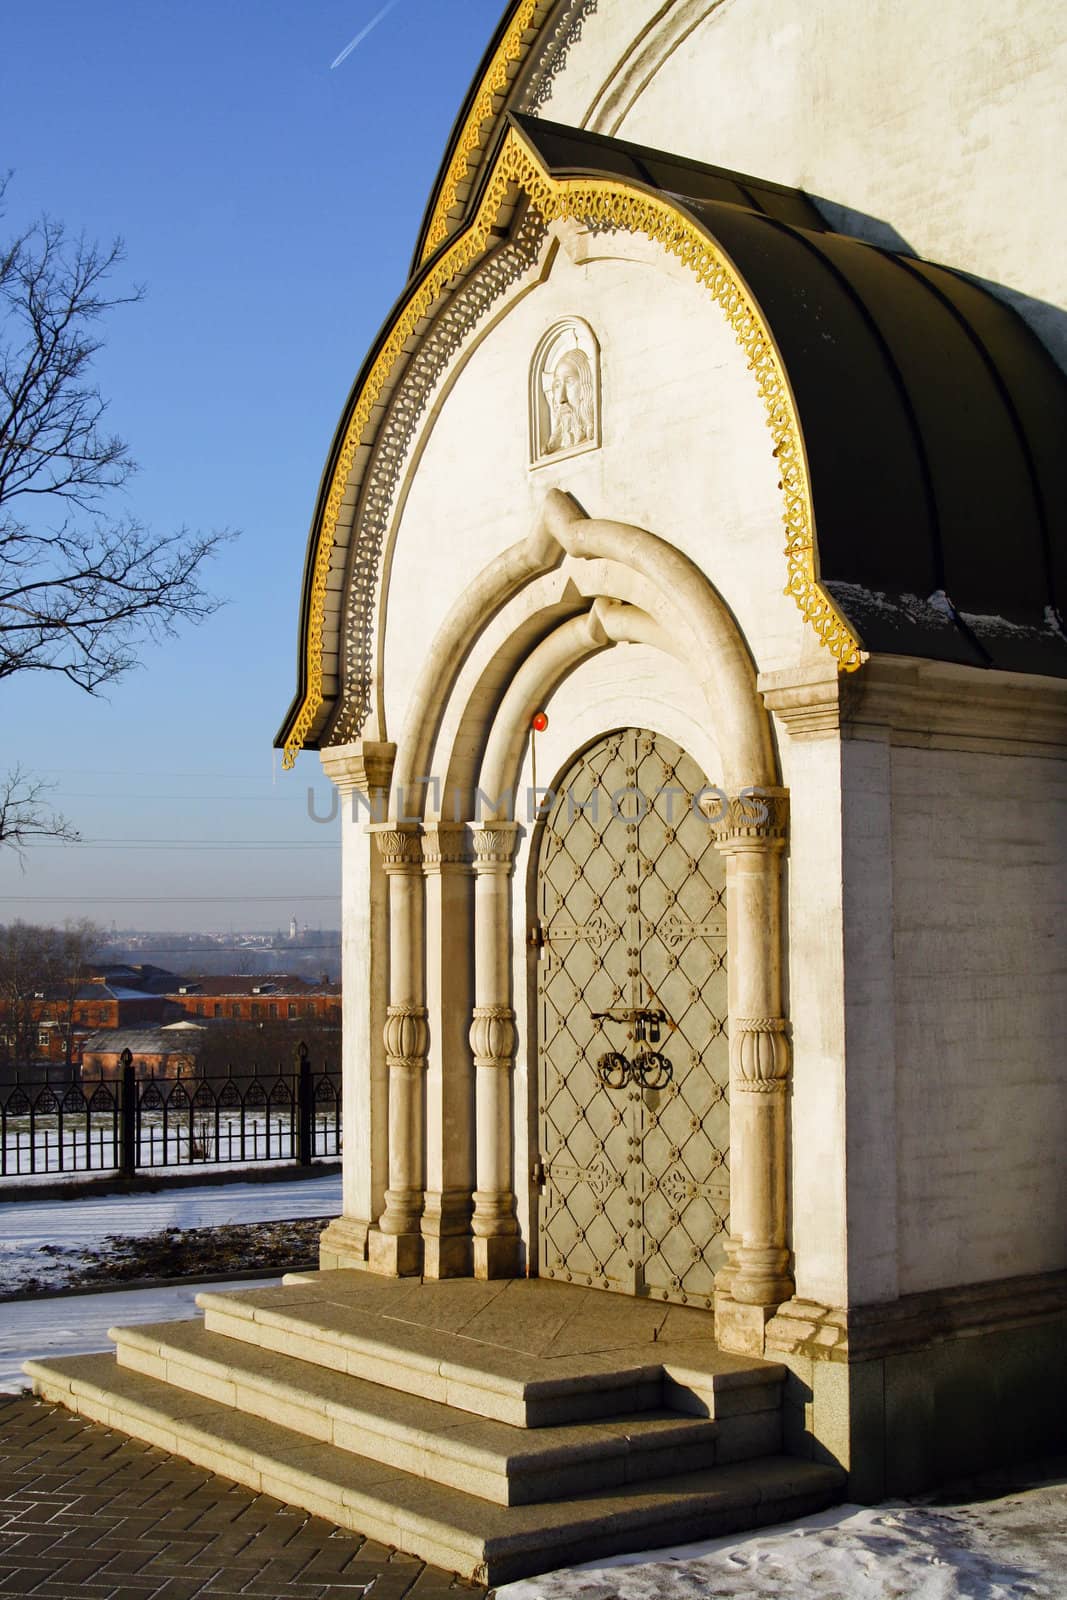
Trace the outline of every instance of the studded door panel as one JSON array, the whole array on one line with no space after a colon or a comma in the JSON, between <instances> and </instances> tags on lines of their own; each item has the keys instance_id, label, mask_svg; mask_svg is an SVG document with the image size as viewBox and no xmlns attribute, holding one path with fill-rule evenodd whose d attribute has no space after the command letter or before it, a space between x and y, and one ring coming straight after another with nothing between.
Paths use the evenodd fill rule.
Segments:
<instances>
[{"instance_id":1,"label":"studded door panel","mask_svg":"<svg viewBox=\"0 0 1067 1600\"><path fill-rule=\"evenodd\" d=\"M539 1138L544 1176L539 1213L540 1274L683 1303L711 1305L714 1273L724 1261L729 1209L725 870L707 823L690 802L706 781L694 761L665 736L629 729L601 740L573 766L558 790L541 839L537 888ZM620 1088L609 1087L596 1067L611 1052L640 1067L651 1048L667 1063L645 1076L662 1087L643 1087L639 1072ZM658 1042L643 1045L633 1019L603 1013L659 1014Z\"/></svg>"}]
</instances>

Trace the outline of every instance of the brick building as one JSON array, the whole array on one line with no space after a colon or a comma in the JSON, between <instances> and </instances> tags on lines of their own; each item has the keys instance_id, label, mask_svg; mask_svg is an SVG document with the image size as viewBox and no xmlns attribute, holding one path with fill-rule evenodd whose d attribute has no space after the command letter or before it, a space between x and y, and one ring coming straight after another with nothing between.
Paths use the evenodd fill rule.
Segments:
<instances>
[{"instance_id":1,"label":"brick building","mask_svg":"<svg viewBox=\"0 0 1067 1600\"><path fill-rule=\"evenodd\" d=\"M131 1027L99 1030L85 1037L82 1047L81 1069L83 1078L121 1076L123 1053L128 1049L131 1053L137 1078L165 1075L180 1076L194 1067L204 1029L193 1023L182 1021L161 1026Z\"/></svg>"},{"instance_id":2,"label":"brick building","mask_svg":"<svg viewBox=\"0 0 1067 1600\"><path fill-rule=\"evenodd\" d=\"M166 998L189 1016L219 1021L252 1022L305 1020L340 1027L341 1015L341 986L327 983L313 985L294 975L277 974L267 977L205 977L179 984Z\"/></svg>"}]
</instances>

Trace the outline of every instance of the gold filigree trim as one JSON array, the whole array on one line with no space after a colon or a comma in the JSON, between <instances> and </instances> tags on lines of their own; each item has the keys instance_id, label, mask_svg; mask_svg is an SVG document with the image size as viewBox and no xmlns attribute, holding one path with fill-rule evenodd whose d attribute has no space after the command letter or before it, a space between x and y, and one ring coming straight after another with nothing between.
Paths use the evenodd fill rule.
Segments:
<instances>
[{"instance_id":1,"label":"gold filigree trim","mask_svg":"<svg viewBox=\"0 0 1067 1600\"><path fill-rule=\"evenodd\" d=\"M857 669L864 659L859 640L818 581L811 494L801 433L786 375L768 328L728 260L694 220L678 212L668 200L607 179L579 178L554 179L542 170L515 129L508 132L476 216L435 262L409 298L388 335L356 401L335 465L316 543L307 642L307 693L285 746L284 766L292 767L322 705L322 657L328 576L342 499L355 457L389 380L408 343L449 285L486 253L497 217L519 191L546 222L565 218L593 228L620 229L647 236L687 266L724 313L752 369L773 438L783 497L788 579L786 589L843 672Z\"/></svg>"},{"instance_id":2,"label":"gold filigree trim","mask_svg":"<svg viewBox=\"0 0 1067 1600\"><path fill-rule=\"evenodd\" d=\"M495 114L494 99L508 87L511 66L524 57L523 35L531 28L539 0L523 0L482 80L475 103L464 127L438 197L421 260L423 264L448 235L449 214L456 204L460 184L466 181L473 158L482 145L482 125Z\"/></svg>"}]
</instances>

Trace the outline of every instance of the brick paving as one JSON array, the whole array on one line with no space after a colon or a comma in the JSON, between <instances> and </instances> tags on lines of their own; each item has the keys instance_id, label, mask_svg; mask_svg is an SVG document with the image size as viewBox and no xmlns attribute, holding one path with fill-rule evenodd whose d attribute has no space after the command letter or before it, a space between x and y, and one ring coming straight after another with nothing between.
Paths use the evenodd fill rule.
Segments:
<instances>
[{"instance_id":1,"label":"brick paving","mask_svg":"<svg viewBox=\"0 0 1067 1600\"><path fill-rule=\"evenodd\" d=\"M0 1596L33 1596L35 1600L263 1600L450 1600L484 1600L486 1590L262 1494L258 1494L157 1449L29 1397L0 1397Z\"/></svg>"}]
</instances>

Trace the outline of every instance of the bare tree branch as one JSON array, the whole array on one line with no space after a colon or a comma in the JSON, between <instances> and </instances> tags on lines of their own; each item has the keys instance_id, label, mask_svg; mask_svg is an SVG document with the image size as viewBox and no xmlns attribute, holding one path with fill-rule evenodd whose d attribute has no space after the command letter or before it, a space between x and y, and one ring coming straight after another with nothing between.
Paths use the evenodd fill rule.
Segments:
<instances>
[{"instance_id":1,"label":"bare tree branch","mask_svg":"<svg viewBox=\"0 0 1067 1600\"><path fill-rule=\"evenodd\" d=\"M111 292L108 280L125 257L120 239L107 248L68 234L62 223L45 216L0 247L0 680L21 672L57 673L92 695L118 680L136 664L143 646L213 614L221 602L202 585L203 566L232 535L228 532L154 534L131 514L109 515L109 501L136 469L125 442L104 428L107 405L91 375L92 362L102 344L98 325L108 312L140 300L144 291ZM37 835L69 837L41 803L41 787L16 768L6 834L0 829L0 842L18 845ZM8 180L0 178L0 207Z\"/></svg>"},{"instance_id":2,"label":"bare tree branch","mask_svg":"<svg viewBox=\"0 0 1067 1600\"><path fill-rule=\"evenodd\" d=\"M80 834L61 814L51 811L46 797L55 786L35 778L17 766L0 781L0 844L16 849L21 859L25 847L32 839L45 837L73 843L80 842Z\"/></svg>"}]
</instances>

